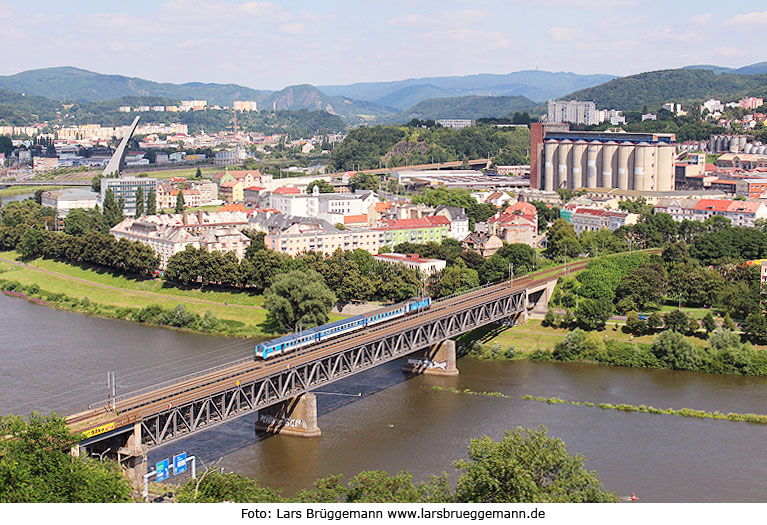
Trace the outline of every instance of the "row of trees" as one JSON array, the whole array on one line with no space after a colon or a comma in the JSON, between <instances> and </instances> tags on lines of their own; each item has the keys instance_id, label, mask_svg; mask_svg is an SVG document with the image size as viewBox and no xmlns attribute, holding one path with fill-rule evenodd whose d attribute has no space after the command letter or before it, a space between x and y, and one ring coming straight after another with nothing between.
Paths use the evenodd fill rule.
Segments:
<instances>
[{"instance_id":1,"label":"row of trees","mask_svg":"<svg viewBox=\"0 0 767 525\"><path fill-rule=\"evenodd\" d=\"M651 344L647 344L606 340L597 332L587 332L578 328L572 331L557 345L551 354L542 353L537 357L544 358L548 357L561 361L594 361L612 365L669 369L757 376L767 376L767 353L753 349L749 343L742 343L739 333L724 327L720 327L713 330L709 335L707 347L695 345L679 331L669 329L660 333Z\"/></svg>"}]
</instances>

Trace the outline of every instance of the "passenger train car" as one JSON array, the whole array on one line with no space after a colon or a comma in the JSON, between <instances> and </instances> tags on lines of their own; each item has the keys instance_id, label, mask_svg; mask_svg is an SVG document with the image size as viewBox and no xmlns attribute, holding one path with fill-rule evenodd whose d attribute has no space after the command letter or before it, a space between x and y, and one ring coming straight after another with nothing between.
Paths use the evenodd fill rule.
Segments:
<instances>
[{"instance_id":1,"label":"passenger train car","mask_svg":"<svg viewBox=\"0 0 767 525\"><path fill-rule=\"evenodd\" d=\"M430 296L421 298L411 299L385 309L374 311L369 314L353 316L337 321L284 336L256 345L255 350L255 358L265 359L311 345L379 323L424 310L429 308L431 304Z\"/></svg>"}]
</instances>

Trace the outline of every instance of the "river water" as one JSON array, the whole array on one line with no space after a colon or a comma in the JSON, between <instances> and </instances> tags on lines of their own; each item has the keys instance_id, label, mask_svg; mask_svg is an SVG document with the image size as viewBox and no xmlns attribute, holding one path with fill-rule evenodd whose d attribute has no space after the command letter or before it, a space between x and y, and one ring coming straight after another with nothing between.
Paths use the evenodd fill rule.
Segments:
<instances>
[{"instance_id":1,"label":"river water","mask_svg":"<svg viewBox=\"0 0 767 525\"><path fill-rule=\"evenodd\" d=\"M507 428L546 426L550 435L563 439L569 451L587 457L587 468L597 471L606 488L624 497L635 491L641 501L704 502L764 501L767 493L767 455L762 454L767 427L754 424L613 411L583 406L553 405L531 401L455 394L433 390L433 386L501 392L510 396L555 396L570 400L740 412L767 413L767 379L575 364L535 363L526 361L490 362L464 358L459 361L460 376L451 378L421 376L406 380L400 370L401 362L389 363L322 389L330 393L363 394L360 398L318 393L320 438L256 437L252 415L150 451L150 464L185 450L205 463L259 478L263 483L291 494L327 474L343 474L346 480L363 470L410 471L418 481L444 471L457 478L451 462L465 456L469 439L483 435L498 439ZM118 394L249 355L253 346L246 341L195 335L53 310L18 299L0 295L0 413L25 414L34 409L44 412L54 409L65 413L106 397L106 370L117 371Z\"/></svg>"}]
</instances>

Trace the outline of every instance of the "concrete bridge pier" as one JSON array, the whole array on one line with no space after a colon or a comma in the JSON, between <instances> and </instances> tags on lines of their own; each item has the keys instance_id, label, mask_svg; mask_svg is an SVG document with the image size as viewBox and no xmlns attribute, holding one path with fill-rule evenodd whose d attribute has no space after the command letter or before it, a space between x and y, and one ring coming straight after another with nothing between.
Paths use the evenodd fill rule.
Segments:
<instances>
[{"instance_id":1,"label":"concrete bridge pier","mask_svg":"<svg viewBox=\"0 0 767 525\"><path fill-rule=\"evenodd\" d=\"M143 489L144 475L147 474L147 447L142 444L142 434L141 422L136 422L133 431L129 434L126 445L117 449L117 458L119 463L123 469L125 477L130 480L134 490L139 492Z\"/></svg>"},{"instance_id":2,"label":"concrete bridge pier","mask_svg":"<svg viewBox=\"0 0 767 525\"><path fill-rule=\"evenodd\" d=\"M456 366L456 350L455 341L448 339L423 350L415 352L407 357L407 363L402 367L403 372L410 374L420 374L444 376L454 376L460 374Z\"/></svg>"},{"instance_id":3,"label":"concrete bridge pier","mask_svg":"<svg viewBox=\"0 0 767 525\"><path fill-rule=\"evenodd\" d=\"M308 438L321 436L321 431L318 424L316 396L312 393L306 393L301 395L258 411L255 427L257 432L261 432Z\"/></svg>"}]
</instances>

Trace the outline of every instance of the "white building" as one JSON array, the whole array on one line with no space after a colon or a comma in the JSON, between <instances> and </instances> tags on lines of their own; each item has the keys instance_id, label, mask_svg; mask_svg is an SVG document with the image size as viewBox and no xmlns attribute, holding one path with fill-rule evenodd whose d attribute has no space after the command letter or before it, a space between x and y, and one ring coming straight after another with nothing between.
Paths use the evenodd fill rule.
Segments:
<instances>
[{"instance_id":1,"label":"white building","mask_svg":"<svg viewBox=\"0 0 767 525\"><path fill-rule=\"evenodd\" d=\"M41 196L41 204L56 209L57 228L62 227L64 217L73 209L92 209L97 206L98 199L98 195L93 192L80 189L61 189L63 190L44 191Z\"/></svg>"},{"instance_id":2,"label":"white building","mask_svg":"<svg viewBox=\"0 0 767 525\"><path fill-rule=\"evenodd\" d=\"M474 121L470 119L447 118L445 119L437 119L435 122L443 127L449 127L458 130L474 125Z\"/></svg>"},{"instance_id":3,"label":"white building","mask_svg":"<svg viewBox=\"0 0 767 525\"><path fill-rule=\"evenodd\" d=\"M101 182L101 192L100 205L103 210L103 205L107 189L111 189L116 203L122 197L124 201L123 215L127 216L131 216L135 215L136 209L136 194L139 187L142 188L144 203L144 208L146 211L146 200L151 190L157 192L157 180L153 178L149 178L122 177L120 178L104 178Z\"/></svg>"},{"instance_id":4,"label":"white building","mask_svg":"<svg viewBox=\"0 0 767 525\"><path fill-rule=\"evenodd\" d=\"M560 101L550 100L548 103L548 123L570 123L588 125L594 125L599 123L599 115L594 101L579 101L575 100L567 101Z\"/></svg>"},{"instance_id":5,"label":"white building","mask_svg":"<svg viewBox=\"0 0 767 525\"><path fill-rule=\"evenodd\" d=\"M428 276L438 272L444 270L446 266L446 260L423 258L415 254L386 253L388 254L382 254L374 255L374 259L391 264L403 264L410 268L419 271L421 275Z\"/></svg>"}]
</instances>

